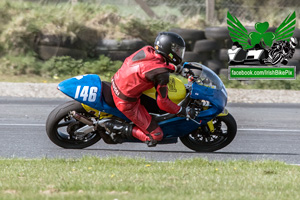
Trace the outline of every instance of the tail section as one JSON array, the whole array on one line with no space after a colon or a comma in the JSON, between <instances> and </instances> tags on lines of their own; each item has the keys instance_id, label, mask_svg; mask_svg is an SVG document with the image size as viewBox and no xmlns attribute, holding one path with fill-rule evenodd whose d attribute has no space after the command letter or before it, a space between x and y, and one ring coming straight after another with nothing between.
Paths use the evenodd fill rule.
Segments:
<instances>
[{"instance_id":1,"label":"tail section","mask_svg":"<svg viewBox=\"0 0 300 200\"><path fill-rule=\"evenodd\" d=\"M89 75L84 75L71 78L63 81L58 85L58 89L68 96L76 100L77 101L87 105L91 107L96 108L102 107L101 95L102 93L101 80L99 76L94 74L87 74Z\"/></svg>"}]
</instances>

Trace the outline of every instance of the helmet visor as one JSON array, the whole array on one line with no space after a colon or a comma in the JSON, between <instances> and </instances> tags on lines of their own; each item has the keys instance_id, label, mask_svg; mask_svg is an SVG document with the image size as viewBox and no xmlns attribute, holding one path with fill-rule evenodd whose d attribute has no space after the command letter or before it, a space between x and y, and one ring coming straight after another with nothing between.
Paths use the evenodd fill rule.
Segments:
<instances>
[{"instance_id":1,"label":"helmet visor","mask_svg":"<svg viewBox=\"0 0 300 200\"><path fill-rule=\"evenodd\" d=\"M180 45L175 45L172 47L172 51L178 55L176 56L179 56L182 60L184 57L185 51L185 47L179 46Z\"/></svg>"}]
</instances>

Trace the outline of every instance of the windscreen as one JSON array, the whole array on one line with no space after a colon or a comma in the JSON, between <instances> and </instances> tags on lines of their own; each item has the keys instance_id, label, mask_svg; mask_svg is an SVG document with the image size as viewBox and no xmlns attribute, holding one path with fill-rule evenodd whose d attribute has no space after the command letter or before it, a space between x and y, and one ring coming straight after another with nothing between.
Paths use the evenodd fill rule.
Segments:
<instances>
[{"instance_id":1,"label":"windscreen","mask_svg":"<svg viewBox=\"0 0 300 200\"><path fill-rule=\"evenodd\" d=\"M201 85L202 85L215 89L221 90L223 87L224 86L221 80L216 74L216 73L212 71L212 70L205 66L201 64L197 63L188 63L189 66L192 66L192 68L196 67L199 71L200 69L200 75L199 73L197 83Z\"/></svg>"}]
</instances>

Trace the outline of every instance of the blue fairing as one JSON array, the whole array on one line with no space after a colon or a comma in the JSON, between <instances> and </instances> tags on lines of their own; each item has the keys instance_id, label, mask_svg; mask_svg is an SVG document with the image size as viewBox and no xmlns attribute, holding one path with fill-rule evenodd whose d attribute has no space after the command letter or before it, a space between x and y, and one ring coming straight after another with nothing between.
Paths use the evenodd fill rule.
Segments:
<instances>
[{"instance_id":1,"label":"blue fairing","mask_svg":"<svg viewBox=\"0 0 300 200\"><path fill-rule=\"evenodd\" d=\"M222 90L214 89L194 83L192 87L191 96L192 99L200 99L205 100L210 102L211 106L211 107L207 110L202 111L198 117L202 118L211 117L209 118L214 118L215 116L223 111L227 103L227 96L226 92L224 92L223 88Z\"/></svg>"},{"instance_id":2,"label":"blue fairing","mask_svg":"<svg viewBox=\"0 0 300 200\"><path fill-rule=\"evenodd\" d=\"M94 74L87 74L89 75L84 75L71 78L63 81L58 85L58 89L68 96L74 99L79 102L89 106L100 111L102 111L116 116L126 120L129 121L117 108L113 108L108 105L107 104L103 99L102 96L102 85L101 80L99 76Z\"/></svg>"}]
</instances>

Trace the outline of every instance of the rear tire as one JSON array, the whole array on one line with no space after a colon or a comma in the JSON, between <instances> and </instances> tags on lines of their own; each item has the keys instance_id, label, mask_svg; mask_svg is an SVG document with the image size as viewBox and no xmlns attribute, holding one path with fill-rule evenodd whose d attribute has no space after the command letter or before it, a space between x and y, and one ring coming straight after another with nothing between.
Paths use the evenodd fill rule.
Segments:
<instances>
[{"instance_id":1,"label":"rear tire","mask_svg":"<svg viewBox=\"0 0 300 200\"><path fill-rule=\"evenodd\" d=\"M219 59L219 60L228 62L229 60L228 49L220 49L217 54L217 59Z\"/></svg>"},{"instance_id":2,"label":"rear tire","mask_svg":"<svg viewBox=\"0 0 300 200\"><path fill-rule=\"evenodd\" d=\"M207 27L205 30L205 37L209 39L220 40L230 39L230 37L229 32L227 27Z\"/></svg>"},{"instance_id":3,"label":"rear tire","mask_svg":"<svg viewBox=\"0 0 300 200\"><path fill-rule=\"evenodd\" d=\"M194 47L196 41L205 39L204 31L200 30L192 29L187 29L173 28L175 29L171 29L170 32L174 32L180 35L184 40L186 44L186 51L192 51Z\"/></svg>"},{"instance_id":4,"label":"rear tire","mask_svg":"<svg viewBox=\"0 0 300 200\"><path fill-rule=\"evenodd\" d=\"M217 74L219 74L220 70L221 69L226 68L223 62L222 62L218 60L206 60L208 61L204 61L203 64L204 65L211 69L213 71Z\"/></svg>"},{"instance_id":5,"label":"rear tire","mask_svg":"<svg viewBox=\"0 0 300 200\"><path fill-rule=\"evenodd\" d=\"M211 57L210 53L206 52L201 53L197 53L189 51L185 52L183 63L184 62L203 62L203 61L211 59Z\"/></svg>"},{"instance_id":6,"label":"rear tire","mask_svg":"<svg viewBox=\"0 0 300 200\"><path fill-rule=\"evenodd\" d=\"M217 42L213 40L198 40L195 44L193 51L197 53L210 52L214 50L217 50L219 48Z\"/></svg>"},{"instance_id":7,"label":"rear tire","mask_svg":"<svg viewBox=\"0 0 300 200\"><path fill-rule=\"evenodd\" d=\"M184 136L180 138L181 142L187 147L195 151L200 152L213 152L217 150L221 149L225 147L232 142L236 135L237 129L236 121L235 120L231 114L226 115L228 116L217 117L212 121L214 121L215 131L214 133L208 132L209 130L207 126L208 125L203 126L187 135ZM227 127L227 131L222 130L220 124L222 125L223 122L226 127ZM204 130L208 130L205 132Z\"/></svg>"},{"instance_id":8,"label":"rear tire","mask_svg":"<svg viewBox=\"0 0 300 200\"><path fill-rule=\"evenodd\" d=\"M46 122L46 131L49 138L53 143L61 147L68 149L80 149L88 147L96 143L101 139L100 134L96 132L92 132L87 135L84 139L80 140L75 138L72 134L74 131L86 125L68 116L70 111L75 111L79 113L87 116L89 115L84 109L80 103L76 101L69 101L57 107L50 113Z\"/></svg>"}]
</instances>

